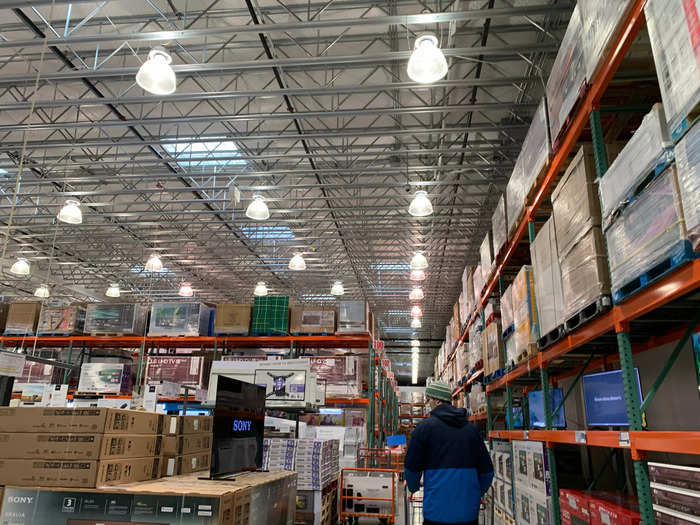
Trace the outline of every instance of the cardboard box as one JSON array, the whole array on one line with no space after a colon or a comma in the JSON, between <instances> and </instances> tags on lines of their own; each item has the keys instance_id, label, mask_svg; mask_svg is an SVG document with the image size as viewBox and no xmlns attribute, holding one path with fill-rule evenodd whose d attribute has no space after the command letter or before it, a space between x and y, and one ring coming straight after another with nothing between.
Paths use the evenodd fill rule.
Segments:
<instances>
[{"instance_id":1,"label":"cardboard box","mask_svg":"<svg viewBox=\"0 0 700 525\"><path fill-rule=\"evenodd\" d=\"M700 492L687 489L660 484L652 482L651 486L652 500L655 505L700 518Z\"/></svg>"},{"instance_id":2,"label":"cardboard box","mask_svg":"<svg viewBox=\"0 0 700 525\"><path fill-rule=\"evenodd\" d=\"M4 333L22 335L27 334L35 335L41 307L41 302L20 302L18 303L11 303L8 310Z\"/></svg>"},{"instance_id":3,"label":"cardboard box","mask_svg":"<svg viewBox=\"0 0 700 525\"><path fill-rule=\"evenodd\" d=\"M650 480L657 483L696 491L700 492L700 467L696 467L663 463L649 462L648 465Z\"/></svg>"},{"instance_id":4,"label":"cardboard box","mask_svg":"<svg viewBox=\"0 0 700 525\"><path fill-rule=\"evenodd\" d=\"M553 215L542 227L531 246L531 257L534 277L535 297L539 322L540 335L544 336L564 323L564 300L560 265L559 260L555 225Z\"/></svg>"},{"instance_id":5,"label":"cardboard box","mask_svg":"<svg viewBox=\"0 0 700 525\"><path fill-rule=\"evenodd\" d=\"M178 474L188 474L210 469L211 457L211 451L200 452L179 456Z\"/></svg>"},{"instance_id":6,"label":"cardboard box","mask_svg":"<svg viewBox=\"0 0 700 525\"><path fill-rule=\"evenodd\" d=\"M73 305L65 307L51 307L45 306L41 311L38 322L37 333L42 334L79 334L83 332L86 312L86 308L82 305Z\"/></svg>"},{"instance_id":7,"label":"cardboard box","mask_svg":"<svg viewBox=\"0 0 700 525\"><path fill-rule=\"evenodd\" d=\"M482 336L484 371L484 375L488 375L504 367L504 348L501 336L501 324L498 318L485 327Z\"/></svg>"},{"instance_id":8,"label":"cardboard box","mask_svg":"<svg viewBox=\"0 0 700 525\"><path fill-rule=\"evenodd\" d=\"M516 357L524 354L530 356L537 352L536 342L537 324L538 322L532 266L522 266L513 283L511 292L512 296L515 348Z\"/></svg>"},{"instance_id":9,"label":"cardboard box","mask_svg":"<svg viewBox=\"0 0 700 525\"><path fill-rule=\"evenodd\" d=\"M589 500L590 496L586 493L580 491L568 489L560 489L560 506L563 518L565 511L568 515L569 523L584 524L590 524Z\"/></svg>"},{"instance_id":10,"label":"cardboard box","mask_svg":"<svg viewBox=\"0 0 700 525\"><path fill-rule=\"evenodd\" d=\"M5 432L57 433L61 432L70 433L86 433L133 434L161 434L163 426L163 415L154 413L138 411L107 408L82 408L78 409L35 407L24 407L14 408L0 407L0 428Z\"/></svg>"},{"instance_id":11,"label":"cardboard box","mask_svg":"<svg viewBox=\"0 0 700 525\"><path fill-rule=\"evenodd\" d=\"M252 305L248 304L222 303L218 303L216 307L215 321L214 326L214 333L223 335L232 334L248 334L250 330L251 317L252 311Z\"/></svg>"},{"instance_id":12,"label":"cardboard box","mask_svg":"<svg viewBox=\"0 0 700 525\"><path fill-rule=\"evenodd\" d=\"M91 460L156 456L161 454L161 443L162 437L158 435L83 434L49 433L1 433L0 438L0 458L22 459L69 460Z\"/></svg>"},{"instance_id":13,"label":"cardboard box","mask_svg":"<svg viewBox=\"0 0 700 525\"><path fill-rule=\"evenodd\" d=\"M656 505L653 506L654 512L654 517L656 525L697 525L700 521L693 516L682 513Z\"/></svg>"},{"instance_id":14,"label":"cardboard box","mask_svg":"<svg viewBox=\"0 0 700 525\"><path fill-rule=\"evenodd\" d=\"M613 493L593 492L589 502L589 509L591 520L591 525L606 525L614 523L616 525L638 525L642 522L640 515L636 508L636 498L629 495L621 495Z\"/></svg>"},{"instance_id":15,"label":"cardboard box","mask_svg":"<svg viewBox=\"0 0 700 525\"><path fill-rule=\"evenodd\" d=\"M335 309L301 305L303 306L292 306L290 309L290 333L303 333L322 334L320 333L333 334L335 331Z\"/></svg>"},{"instance_id":16,"label":"cardboard box","mask_svg":"<svg viewBox=\"0 0 700 525\"><path fill-rule=\"evenodd\" d=\"M163 433L167 435L192 434L209 433L213 431L213 416L165 416L165 421L163 429Z\"/></svg>"},{"instance_id":17,"label":"cardboard box","mask_svg":"<svg viewBox=\"0 0 700 525\"><path fill-rule=\"evenodd\" d=\"M213 437L211 433L194 434L177 436L163 436L162 454L166 456L173 456L191 454L197 452L211 450Z\"/></svg>"}]
</instances>

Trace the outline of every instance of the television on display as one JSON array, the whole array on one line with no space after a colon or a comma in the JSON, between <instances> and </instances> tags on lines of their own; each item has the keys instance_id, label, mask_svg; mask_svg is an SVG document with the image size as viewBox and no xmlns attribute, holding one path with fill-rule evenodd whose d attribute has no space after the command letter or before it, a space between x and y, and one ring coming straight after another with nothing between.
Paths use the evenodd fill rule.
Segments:
<instances>
[{"instance_id":1,"label":"television on display","mask_svg":"<svg viewBox=\"0 0 700 525\"><path fill-rule=\"evenodd\" d=\"M267 408L282 407L304 407L309 402L314 400L308 396L312 395L307 388L307 370L299 369L275 368L258 368L255 370L254 383L265 388L265 400Z\"/></svg>"},{"instance_id":2,"label":"television on display","mask_svg":"<svg viewBox=\"0 0 700 525\"><path fill-rule=\"evenodd\" d=\"M622 374L620 370L597 373L582 376L586 420L588 426L629 426L629 421L627 415ZM636 387L640 402L643 398L642 395L638 369L635 368Z\"/></svg>"},{"instance_id":3,"label":"television on display","mask_svg":"<svg viewBox=\"0 0 700 525\"><path fill-rule=\"evenodd\" d=\"M524 427L523 412L522 407L514 406L513 408L512 406L513 422L510 421L510 417L507 413L507 418L510 424L508 428L516 429Z\"/></svg>"},{"instance_id":4,"label":"television on display","mask_svg":"<svg viewBox=\"0 0 700 525\"><path fill-rule=\"evenodd\" d=\"M528 394L529 416L530 426L534 428L545 428L545 417L543 391L541 390L532 391ZM554 388L550 390L550 412L560 405L563 399L563 393L562 389ZM565 428L565 422L564 405L562 405L555 416L552 420L552 428Z\"/></svg>"},{"instance_id":5,"label":"television on display","mask_svg":"<svg viewBox=\"0 0 700 525\"><path fill-rule=\"evenodd\" d=\"M212 453L210 478L214 479L245 471L258 470L262 465L263 439L265 411L265 389L257 385L230 378L219 376L217 381L216 400L214 411Z\"/></svg>"}]
</instances>

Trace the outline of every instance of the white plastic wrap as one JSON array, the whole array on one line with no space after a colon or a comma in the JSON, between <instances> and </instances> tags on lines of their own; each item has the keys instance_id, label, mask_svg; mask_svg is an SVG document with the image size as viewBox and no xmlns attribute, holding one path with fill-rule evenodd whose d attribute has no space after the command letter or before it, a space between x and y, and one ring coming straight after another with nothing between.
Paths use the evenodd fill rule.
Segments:
<instances>
[{"instance_id":1,"label":"white plastic wrap","mask_svg":"<svg viewBox=\"0 0 700 525\"><path fill-rule=\"evenodd\" d=\"M563 323L563 317L564 301L555 230L554 217L550 217L540 230L531 246L531 259L533 263L533 268L535 288L535 295L541 336L547 334Z\"/></svg>"},{"instance_id":2,"label":"white plastic wrap","mask_svg":"<svg viewBox=\"0 0 700 525\"><path fill-rule=\"evenodd\" d=\"M477 265L477 266L474 270L473 277L474 299L475 306L479 305L481 297L481 293L485 285L485 282L483 274L481 265Z\"/></svg>"},{"instance_id":3,"label":"white plastic wrap","mask_svg":"<svg viewBox=\"0 0 700 525\"><path fill-rule=\"evenodd\" d=\"M517 362L517 355L515 343L515 337L513 333L509 337L504 340L505 354L506 362L504 363L508 366L514 366Z\"/></svg>"},{"instance_id":4,"label":"white plastic wrap","mask_svg":"<svg viewBox=\"0 0 700 525\"><path fill-rule=\"evenodd\" d=\"M695 251L700 251L700 172L697 168L700 164L700 126L696 125L689 131L675 147L676 166L684 216L688 236L693 245Z\"/></svg>"},{"instance_id":5,"label":"white plastic wrap","mask_svg":"<svg viewBox=\"0 0 700 525\"><path fill-rule=\"evenodd\" d=\"M474 383L469 394L469 408L471 413L475 414L484 410L486 406L486 399L485 392L482 386L478 383Z\"/></svg>"},{"instance_id":6,"label":"white plastic wrap","mask_svg":"<svg viewBox=\"0 0 700 525\"><path fill-rule=\"evenodd\" d=\"M457 346L455 359L457 374L457 379L461 379L465 375L468 373L468 350L466 344L462 343Z\"/></svg>"},{"instance_id":7,"label":"white plastic wrap","mask_svg":"<svg viewBox=\"0 0 700 525\"><path fill-rule=\"evenodd\" d=\"M484 317L487 323L488 323L491 318L495 316L500 318L500 303L498 298L489 298L484 308Z\"/></svg>"},{"instance_id":8,"label":"white plastic wrap","mask_svg":"<svg viewBox=\"0 0 700 525\"><path fill-rule=\"evenodd\" d=\"M519 156L506 187L506 212L508 228L508 237L513 234L519 221L524 213L526 197L526 191L522 164Z\"/></svg>"},{"instance_id":9,"label":"white plastic wrap","mask_svg":"<svg viewBox=\"0 0 700 525\"><path fill-rule=\"evenodd\" d=\"M464 294L464 306L467 312L467 317L473 312L474 298L473 275L473 267L467 266L464 270L462 276L462 291Z\"/></svg>"},{"instance_id":10,"label":"white plastic wrap","mask_svg":"<svg viewBox=\"0 0 700 525\"><path fill-rule=\"evenodd\" d=\"M493 267L493 258L492 249L491 232L487 231L486 235L483 240L480 247L480 259L481 263L482 273L484 280L488 279L491 275Z\"/></svg>"},{"instance_id":11,"label":"white plastic wrap","mask_svg":"<svg viewBox=\"0 0 700 525\"><path fill-rule=\"evenodd\" d=\"M142 305L130 304L96 303L92 303L87 306L86 312L85 329L85 333L106 334L115 334L144 335L148 309Z\"/></svg>"},{"instance_id":12,"label":"white plastic wrap","mask_svg":"<svg viewBox=\"0 0 700 525\"><path fill-rule=\"evenodd\" d=\"M512 291L512 284L506 288L501 297L500 305L501 311L501 320L504 331L508 329L513 323L513 314Z\"/></svg>"},{"instance_id":13,"label":"white plastic wrap","mask_svg":"<svg viewBox=\"0 0 700 525\"><path fill-rule=\"evenodd\" d=\"M586 67L584 55L583 34L579 8L578 4L574 9L565 34L562 41L547 82L546 91L551 138L554 144L562 129L565 122L576 103L586 81Z\"/></svg>"},{"instance_id":14,"label":"white plastic wrap","mask_svg":"<svg viewBox=\"0 0 700 525\"><path fill-rule=\"evenodd\" d=\"M613 216L634 194L640 183L658 166L669 162L672 158L671 144L666 124L663 105L655 104L650 112L644 117L640 126L621 151L606 173L599 181L599 188L601 208L604 224L607 228Z\"/></svg>"},{"instance_id":15,"label":"white plastic wrap","mask_svg":"<svg viewBox=\"0 0 700 525\"><path fill-rule=\"evenodd\" d=\"M210 315L210 308L202 303L190 302L158 302L152 304L148 336L192 336L207 335Z\"/></svg>"},{"instance_id":16,"label":"white plastic wrap","mask_svg":"<svg viewBox=\"0 0 700 525\"><path fill-rule=\"evenodd\" d=\"M468 365L470 370L474 369L482 358L482 335L481 326L475 323L470 327L469 334L469 348Z\"/></svg>"},{"instance_id":17,"label":"white plastic wrap","mask_svg":"<svg viewBox=\"0 0 700 525\"><path fill-rule=\"evenodd\" d=\"M612 289L616 290L665 259L682 252L686 248L681 241L687 240L676 179L675 170L672 166L650 184L619 216L606 232L606 237L609 254Z\"/></svg>"},{"instance_id":18,"label":"white plastic wrap","mask_svg":"<svg viewBox=\"0 0 700 525\"><path fill-rule=\"evenodd\" d=\"M505 205L506 194L504 193L500 197L492 217L492 250L494 261L505 244L508 238L508 226L506 214L506 203Z\"/></svg>"},{"instance_id":19,"label":"white plastic wrap","mask_svg":"<svg viewBox=\"0 0 700 525\"><path fill-rule=\"evenodd\" d=\"M644 10L663 102L669 129L674 132L694 108L700 99L700 20L698 16L699 0L648 0Z\"/></svg>"},{"instance_id":20,"label":"white plastic wrap","mask_svg":"<svg viewBox=\"0 0 700 525\"><path fill-rule=\"evenodd\" d=\"M633 0L602 1L598 0L578 0L583 32L584 53L586 66L586 77L590 82L596 71L602 63L606 55L605 50L609 48L614 37L619 33L624 14L629 10Z\"/></svg>"}]
</instances>

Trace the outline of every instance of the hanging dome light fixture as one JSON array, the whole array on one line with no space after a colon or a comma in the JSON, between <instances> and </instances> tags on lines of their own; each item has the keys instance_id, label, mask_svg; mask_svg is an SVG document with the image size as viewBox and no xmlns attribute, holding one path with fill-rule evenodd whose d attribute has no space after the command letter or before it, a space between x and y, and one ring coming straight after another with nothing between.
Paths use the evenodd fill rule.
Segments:
<instances>
[{"instance_id":1,"label":"hanging dome light fixture","mask_svg":"<svg viewBox=\"0 0 700 525\"><path fill-rule=\"evenodd\" d=\"M251 219L260 221L267 220L270 216L269 209L262 196L258 194L254 194L252 202L248 206L245 213L246 217Z\"/></svg>"},{"instance_id":2,"label":"hanging dome light fixture","mask_svg":"<svg viewBox=\"0 0 700 525\"><path fill-rule=\"evenodd\" d=\"M420 341L416 339L411 339L410 344L412 348L416 348L420 347Z\"/></svg>"},{"instance_id":3,"label":"hanging dome light fixture","mask_svg":"<svg viewBox=\"0 0 700 525\"><path fill-rule=\"evenodd\" d=\"M420 250L419 252L416 252L410 262L410 270L423 270L427 268L428 264L427 260Z\"/></svg>"},{"instance_id":4,"label":"hanging dome light fixture","mask_svg":"<svg viewBox=\"0 0 700 525\"><path fill-rule=\"evenodd\" d=\"M47 285L45 284L41 284L35 291L33 295L36 297L41 298L47 298L50 296L50 292Z\"/></svg>"},{"instance_id":5,"label":"hanging dome light fixture","mask_svg":"<svg viewBox=\"0 0 700 525\"><path fill-rule=\"evenodd\" d=\"M301 271L306 269L306 264L303 258L301 253L295 253L293 257L289 260L288 268L295 271Z\"/></svg>"},{"instance_id":6,"label":"hanging dome light fixture","mask_svg":"<svg viewBox=\"0 0 700 525\"><path fill-rule=\"evenodd\" d=\"M157 254L152 254L149 258L145 265L145 270L153 272L161 272L163 269L163 265L161 260Z\"/></svg>"},{"instance_id":7,"label":"hanging dome light fixture","mask_svg":"<svg viewBox=\"0 0 700 525\"><path fill-rule=\"evenodd\" d=\"M109 297L116 298L120 297L120 289L118 284L116 283L111 283L107 289L105 293L105 296Z\"/></svg>"},{"instance_id":8,"label":"hanging dome light fixture","mask_svg":"<svg viewBox=\"0 0 700 525\"><path fill-rule=\"evenodd\" d=\"M433 208L426 191L420 190L416 191L415 195L409 207L408 211L410 215L417 217L423 217L431 215L433 212Z\"/></svg>"},{"instance_id":9,"label":"hanging dome light fixture","mask_svg":"<svg viewBox=\"0 0 700 525\"><path fill-rule=\"evenodd\" d=\"M191 297L195 294L192 288L190 283L186 282L183 282L180 287L178 293L179 296L184 297Z\"/></svg>"},{"instance_id":10,"label":"hanging dome light fixture","mask_svg":"<svg viewBox=\"0 0 700 525\"><path fill-rule=\"evenodd\" d=\"M448 73L448 65L444 55L438 44L438 40L435 35L430 34L426 34L416 38L413 51L407 65L407 73L410 79L416 82L426 84L435 82L443 78Z\"/></svg>"},{"instance_id":11,"label":"hanging dome light fixture","mask_svg":"<svg viewBox=\"0 0 700 525\"><path fill-rule=\"evenodd\" d=\"M424 298L424 294L421 287L414 287L411 291L409 295L409 300L414 301L419 301L423 299Z\"/></svg>"},{"instance_id":12,"label":"hanging dome light fixture","mask_svg":"<svg viewBox=\"0 0 700 525\"><path fill-rule=\"evenodd\" d=\"M168 95L174 93L176 89L176 76L171 66L172 58L168 52L161 46L154 46L149 53L147 61L142 64L136 76L136 83L147 92L156 95Z\"/></svg>"},{"instance_id":13,"label":"hanging dome light fixture","mask_svg":"<svg viewBox=\"0 0 700 525\"><path fill-rule=\"evenodd\" d=\"M421 281L425 280L426 276L424 271L422 270L411 270L410 275L410 280L415 281Z\"/></svg>"},{"instance_id":14,"label":"hanging dome light fixture","mask_svg":"<svg viewBox=\"0 0 700 525\"><path fill-rule=\"evenodd\" d=\"M268 295L268 291L265 282L261 281L256 284L254 291L254 295L260 297L266 296Z\"/></svg>"},{"instance_id":15,"label":"hanging dome light fixture","mask_svg":"<svg viewBox=\"0 0 700 525\"><path fill-rule=\"evenodd\" d=\"M422 312L421 308L417 305L414 305L411 310L411 317L418 318L422 317Z\"/></svg>"},{"instance_id":16,"label":"hanging dome light fixture","mask_svg":"<svg viewBox=\"0 0 700 525\"><path fill-rule=\"evenodd\" d=\"M411 321L410 327L414 329L417 329L422 327L422 324L419 318L413 318Z\"/></svg>"},{"instance_id":17,"label":"hanging dome light fixture","mask_svg":"<svg viewBox=\"0 0 700 525\"><path fill-rule=\"evenodd\" d=\"M335 296L341 296L345 294L343 285L341 281L334 281L336 282L332 285L330 293Z\"/></svg>"},{"instance_id":18,"label":"hanging dome light fixture","mask_svg":"<svg viewBox=\"0 0 700 525\"><path fill-rule=\"evenodd\" d=\"M25 258L20 257L16 261L11 267L9 271L13 274L19 276L23 276L21 277L28 276L31 272L30 266Z\"/></svg>"},{"instance_id":19,"label":"hanging dome light fixture","mask_svg":"<svg viewBox=\"0 0 700 525\"><path fill-rule=\"evenodd\" d=\"M62 222L70 224L81 224L83 220L82 213L80 206L80 202L72 199L68 199L57 215L57 219Z\"/></svg>"}]
</instances>

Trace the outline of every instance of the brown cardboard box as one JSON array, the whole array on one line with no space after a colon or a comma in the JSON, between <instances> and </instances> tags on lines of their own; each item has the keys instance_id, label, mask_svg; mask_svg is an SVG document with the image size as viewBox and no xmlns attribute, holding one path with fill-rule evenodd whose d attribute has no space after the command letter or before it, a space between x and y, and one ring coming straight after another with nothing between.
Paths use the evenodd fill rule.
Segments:
<instances>
[{"instance_id":1,"label":"brown cardboard box","mask_svg":"<svg viewBox=\"0 0 700 525\"><path fill-rule=\"evenodd\" d=\"M175 456L169 456L163 455L161 457L159 469L159 477L162 478L178 475L178 469L181 460L181 456L173 455Z\"/></svg>"},{"instance_id":2,"label":"brown cardboard box","mask_svg":"<svg viewBox=\"0 0 700 525\"><path fill-rule=\"evenodd\" d=\"M69 433L76 433L143 434L161 434L164 415L155 413L107 408L79 408L75 409L38 407L19 407L13 408L1 407L0 412L0 429L5 432L54 433L64 432Z\"/></svg>"},{"instance_id":3,"label":"brown cardboard box","mask_svg":"<svg viewBox=\"0 0 700 525\"><path fill-rule=\"evenodd\" d=\"M250 326L252 309L252 305L248 304L218 303L216 307L214 330L214 334L247 334L250 330Z\"/></svg>"},{"instance_id":4,"label":"brown cardboard box","mask_svg":"<svg viewBox=\"0 0 700 525\"><path fill-rule=\"evenodd\" d=\"M488 375L504 367L504 350L503 341L501 337L501 323L499 319L496 319L488 324L484 330L482 339L484 375Z\"/></svg>"},{"instance_id":5,"label":"brown cardboard box","mask_svg":"<svg viewBox=\"0 0 700 525\"><path fill-rule=\"evenodd\" d=\"M165 423L163 427L163 434L169 435L211 433L213 430L213 416L165 416Z\"/></svg>"},{"instance_id":6,"label":"brown cardboard box","mask_svg":"<svg viewBox=\"0 0 700 525\"><path fill-rule=\"evenodd\" d=\"M17 303L11 303L9 306L4 332L11 334L35 334L41 308L41 302L21 302Z\"/></svg>"},{"instance_id":7,"label":"brown cardboard box","mask_svg":"<svg viewBox=\"0 0 700 525\"><path fill-rule=\"evenodd\" d=\"M206 451L185 455L179 457L178 474L188 474L205 470L209 470L210 466L211 456L211 451Z\"/></svg>"},{"instance_id":8,"label":"brown cardboard box","mask_svg":"<svg viewBox=\"0 0 700 525\"><path fill-rule=\"evenodd\" d=\"M302 306L290 306L290 333L312 333L316 334L323 333L331 334L335 332L335 323L336 313L334 308L328 308L300 305Z\"/></svg>"},{"instance_id":9,"label":"brown cardboard box","mask_svg":"<svg viewBox=\"0 0 700 525\"><path fill-rule=\"evenodd\" d=\"M0 438L0 458L23 459L68 460L90 460L156 456L161 454L161 445L162 435L130 435L46 433L1 433Z\"/></svg>"},{"instance_id":10,"label":"brown cardboard box","mask_svg":"<svg viewBox=\"0 0 700 525\"><path fill-rule=\"evenodd\" d=\"M199 434L195 434L176 436L163 436L162 454L166 456L174 456L184 454L190 454L207 450L211 450L213 437L211 433L203 433Z\"/></svg>"},{"instance_id":11,"label":"brown cardboard box","mask_svg":"<svg viewBox=\"0 0 700 525\"><path fill-rule=\"evenodd\" d=\"M145 458L136 458L113 460L102 460L98 462L98 466L96 486L105 486L157 479L159 476L160 457L147 457Z\"/></svg>"}]
</instances>

